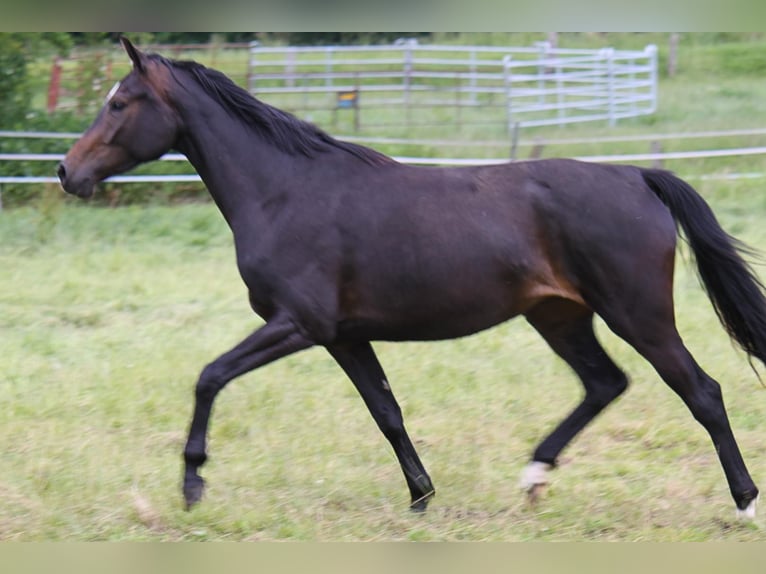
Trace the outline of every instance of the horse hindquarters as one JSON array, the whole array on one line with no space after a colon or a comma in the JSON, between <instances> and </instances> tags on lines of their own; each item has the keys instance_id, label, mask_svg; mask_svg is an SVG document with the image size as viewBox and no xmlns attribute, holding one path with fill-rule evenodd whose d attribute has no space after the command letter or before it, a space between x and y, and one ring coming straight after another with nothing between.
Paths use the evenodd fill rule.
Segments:
<instances>
[{"instance_id":1,"label":"horse hindquarters","mask_svg":"<svg viewBox=\"0 0 766 574\"><path fill-rule=\"evenodd\" d=\"M642 180L643 172L634 168L623 169L600 166L579 166L580 183L593 185L584 189L575 185L561 189L568 180L561 178L548 196L542 196L540 220L550 236L557 237L552 250L580 293L587 307L603 318L610 329L632 346L651 363L660 376L679 396L710 435L716 448L738 510L751 515L758 492L746 468L730 426L718 383L702 370L683 343L675 325L673 298L673 278L677 233L674 219L678 218L697 235L698 243L702 234L690 222L701 209L694 211L678 198L671 212L664 204L668 196L690 194L687 185L680 190L671 189L668 181L653 182L654 187L664 189L665 198ZM568 434L557 430L541 447L534 458L550 456L572 432ZM572 332L563 351L550 344L561 356L575 345L583 345L592 336L580 328L580 335ZM598 412L595 404L587 411L583 404L569 418L583 425ZM612 388L616 394L620 385L616 370L612 370ZM577 358L568 360L585 382L588 378L576 367ZM601 379L610 372L604 358ZM583 213L587 213L592 225L583 222ZM707 242L720 243L719 233ZM551 334L541 329L544 337L551 342ZM739 274L746 283L747 273L742 270ZM609 394L603 391L598 396L606 400ZM546 442L553 447L549 453L545 452Z\"/></svg>"},{"instance_id":2,"label":"horse hindquarters","mask_svg":"<svg viewBox=\"0 0 766 574\"><path fill-rule=\"evenodd\" d=\"M594 311L602 317L611 330L632 346L652 365L663 380L685 403L695 418L706 430L713 441L738 510L752 514L758 491L745 466L729 422L718 383L702 370L684 344L676 328L673 299L673 275L676 243L663 236L650 234L640 225L634 225L635 233L643 237L633 244L644 246L626 253L612 265L612 281L618 287L587 297L593 304Z\"/></svg>"},{"instance_id":3,"label":"horse hindquarters","mask_svg":"<svg viewBox=\"0 0 766 574\"><path fill-rule=\"evenodd\" d=\"M639 268L642 272L633 274L631 287L608 296L596 297L591 292L589 301L611 330L632 346L651 363L660 376L682 399L698 422L708 431L717 451L739 513L753 516L758 491L747 470L730 426L718 383L701 369L683 343L675 325L670 277L654 268ZM547 483L546 470L554 465L559 452L592 420L627 388L627 378L609 358L597 341L592 329L592 311L574 302L554 299L540 304L525 315L554 351L568 363L580 378L586 391L583 401L535 450L533 461L524 477L524 486L533 498L537 489ZM615 282L619 282L619 271L614 269Z\"/></svg>"}]
</instances>

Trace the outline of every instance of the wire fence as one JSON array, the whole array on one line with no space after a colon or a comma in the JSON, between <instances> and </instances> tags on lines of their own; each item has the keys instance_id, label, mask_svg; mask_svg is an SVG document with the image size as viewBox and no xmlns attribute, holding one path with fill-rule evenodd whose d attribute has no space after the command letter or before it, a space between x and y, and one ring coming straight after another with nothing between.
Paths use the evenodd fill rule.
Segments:
<instances>
[{"instance_id":1,"label":"wire fence","mask_svg":"<svg viewBox=\"0 0 766 574\"><path fill-rule=\"evenodd\" d=\"M766 155L766 147L738 148L670 152L573 156L571 158L583 161L607 163L650 162L661 162L666 160L714 158L755 155ZM511 161L511 158L441 158L398 156L392 158L401 163L416 165L448 166L491 165ZM178 182L201 181L198 176L191 174L149 174L145 175L115 176L104 180L110 182ZM64 158L64 154L0 154L0 161L42 161L59 162ZM0 176L0 183L55 183L59 178L52 176ZM158 159L161 161L188 161L185 156L178 154L168 154Z\"/></svg>"},{"instance_id":2,"label":"wire fence","mask_svg":"<svg viewBox=\"0 0 766 574\"><path fill-rule=\"evenodd\" d=\"M717 149L599 155L573 156L577 160L599 162L649 162L660 163L668 160L731 157L766 155L766 145ZM641 140L651 142L673 139L678 140L687 139L700 140L724 137L766 135L766 128L754 129L696 132L668 134L650 134L582 139L540 140L547 145L580 143L634 141ZM51 164L51 175L26 175L16 176L0 175L0 191L3 184L35 184L58 183L58 178L53 174L56 164L64 158L64 153L0 153L0 162L47 162ZM514 157L473 158L423 157L394 156L395 160L403 163L434 166L487 165L511 161ZM196 174L136 174L115 176L105 180L114 183L176 183L201 182L200 177ZM28 138L65 140L78 138L81 134L73 132L60 133L50 132L18 132L0 131L0 138ZM703 179L749 179L765 177L764 173L724 173L696 176ZM184 155L170 152L158 159L164 162L189 162ZM388 138L354 138L359 141L384 140L389 143L412 143L413 140L403 140ZM507 142L480 142L485 145L492 143L507 146ZM434 143L440 140L426 140ZM535 145L542 145L539 140Z\"/></svg>"}]
</instances>

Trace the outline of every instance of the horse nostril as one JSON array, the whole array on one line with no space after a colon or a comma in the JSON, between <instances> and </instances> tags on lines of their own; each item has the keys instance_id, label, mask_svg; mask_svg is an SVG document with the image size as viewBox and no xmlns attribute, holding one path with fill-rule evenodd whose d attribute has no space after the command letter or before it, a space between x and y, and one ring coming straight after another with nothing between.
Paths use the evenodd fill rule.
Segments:
<instances>
[{"instance_id":1,"label":"horse nostril","mask_svg":"<svg viewBox=\"0 0 766 574\"><path fill-rule=\"evenodd\" d=\"M66 169L63 163L59 163L57 170L57 174L61 182L63 183L66 177Z\"/></svg>"}]
</instances>

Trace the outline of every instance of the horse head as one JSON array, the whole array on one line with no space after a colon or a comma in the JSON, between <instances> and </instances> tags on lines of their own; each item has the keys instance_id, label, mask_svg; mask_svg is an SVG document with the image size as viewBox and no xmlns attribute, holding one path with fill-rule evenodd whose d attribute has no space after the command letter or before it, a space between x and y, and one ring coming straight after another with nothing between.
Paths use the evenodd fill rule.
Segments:
<instances>
[{"instance_id":1,"label":"horse head","mask_svg":"<svg viewBox=\"0 0 766 574\"><path fill-rule=\"evenodd\" d=\"M170 72L159 60L138 50L129 40L123 37L121 42L133 64L131 72L113 87L96 119L69 151L58 167L58 176L65 191L83 198L92 196L95 184L106 178L126 171L142 163L156 159L171 149L179 136L181 122L177 113L169 102L168 93L171 79Z\"/></svg>"}]
</instances>

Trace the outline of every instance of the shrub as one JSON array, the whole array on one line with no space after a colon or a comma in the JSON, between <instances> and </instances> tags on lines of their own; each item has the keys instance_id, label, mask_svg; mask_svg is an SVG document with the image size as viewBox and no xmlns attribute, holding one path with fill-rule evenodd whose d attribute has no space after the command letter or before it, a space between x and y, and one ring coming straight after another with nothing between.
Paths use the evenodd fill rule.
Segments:
<instances>
[{"instance_id":1,"label":"shrub","mask_svg":"<svg viewBox=\"0 0 766 574\"><path fill-rule=\"evenodd\" d=\"M16 34L0 34L0 129L11 129L19 124L24 118L29 108L30 94L26 73L27 59L25 55L24 46Z\"/></svg>"}]
</instances>

